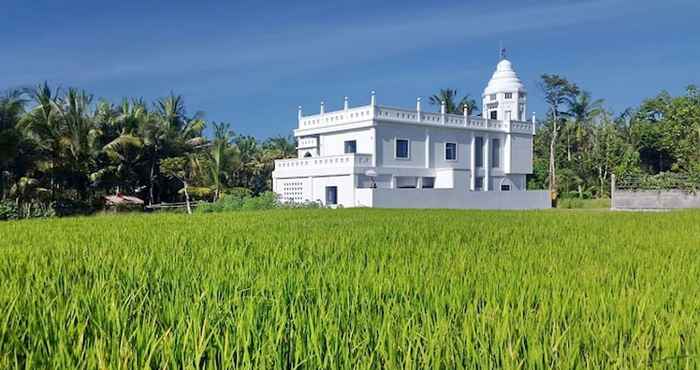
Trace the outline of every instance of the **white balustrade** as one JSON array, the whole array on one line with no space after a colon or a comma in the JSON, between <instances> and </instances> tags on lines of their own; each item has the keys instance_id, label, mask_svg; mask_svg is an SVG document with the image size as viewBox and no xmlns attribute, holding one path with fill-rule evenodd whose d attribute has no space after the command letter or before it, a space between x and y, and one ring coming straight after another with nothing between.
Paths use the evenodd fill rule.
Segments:
<instances>
[{"instance_id":1,"label":"white balustrade","mask_svg":"<svg viewBox=\"0 0 700 370\"><path fill-rule=\"evenodd\" d=\"M328 127L337 125L354 123L374 119L378 120L413 124L417 123L431 125L441 125L445 126L471 128L490 131L525 133L532 133L532 123L520 121L503 121L453 114L446 114L436 113L389 107L371 105L338 111L303 117L299 121L299 129L311 129Z\"/></svg>"},{"instance_id":2,"label":"white balustrade","mask_svg":"<svg viewBox=\"0 0 700 370\"><path fill-rule=\"evenodd\" d=\"M326 156L291 159L275 160L275 169L284 169L299 168L314 169L340 167L340 166L367 167L371 166L372 160L370 154L343 154L345 155Z\"/></svg>"}]
</instances>

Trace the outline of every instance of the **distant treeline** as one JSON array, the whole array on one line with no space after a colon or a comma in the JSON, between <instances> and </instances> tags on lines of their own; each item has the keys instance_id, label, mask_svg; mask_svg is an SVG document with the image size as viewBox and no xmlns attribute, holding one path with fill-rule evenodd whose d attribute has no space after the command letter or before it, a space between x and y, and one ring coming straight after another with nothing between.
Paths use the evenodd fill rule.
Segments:
<instances>
[{"instance_id":1,"label":"distant treeline","mask_svg":"<svg viewBox=\"0 0 700 370\"><path fill-rule=\"evenodd\" d=\"M34 89L8 91L0 100L0 219L5 212L21 218L59 214L87 213L99 208L103 195L121 193L142 197L147 204L183 200L185 189L192 198L215 200L229 188L247 188L255 194L269 190L274 160L296 155L294 139L281 137L260 141L252 137L235 135L228 124L205 121L202 112L189 114L182 97L174 94L150 103L140 99L124 99L119 105L103 100L95 101L89 93L73 88L63 91L43 84ZM212 134L205 138L204 131L208 126Z\"/></svg>"}]
</instances>

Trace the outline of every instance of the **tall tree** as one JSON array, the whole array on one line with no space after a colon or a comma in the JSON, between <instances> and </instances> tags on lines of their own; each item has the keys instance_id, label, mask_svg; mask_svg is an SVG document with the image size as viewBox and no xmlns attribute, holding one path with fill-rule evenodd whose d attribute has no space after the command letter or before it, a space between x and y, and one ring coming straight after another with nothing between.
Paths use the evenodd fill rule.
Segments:
<instances>
[{"instance_id":1,"label":"tall tree","mask_svg":"<svg viewBox=\"0 0 700 370\"><path fill-rule=\"evenodd\" d=\"M213 201L218 200L228 179L233 173L234 162L237 156L236 148L232 144L232 132L229 124L223 123L212 123L214 131L214 135L207 152L209 161L208 165L210 177L214 191Z\"/></svg>"},{"instance_id":2,"label":"tall tree","mask_svg":"<svg viewBox=\"0 0 700 370\"><path fill-rule=\"evenodd\" d=\"M549 116L552 127L551 131L549 149L549 190L551 195L555 198L557 197L556 167L556 147L558 139L559 129L561 123L560 121L562 117L560 107L575 96L579 90L577 86L564 78L557 75L544 74L541 77L540 87L544 94L545 100L549 107Z\"/></svg>"},{"instance_id":3,"label":"tall tree","mask_svg":"<svg viewBox=\"0 0 700 370\"><path fill-rule=\"evenodd\" d=\"M4 199L6 195L6 183L13 175L9 168L9 162L16 157L18 147L22 138L20 132L17 128L19 122L24 112L24 107L26 103L26 99L23 92L19 90L13 90L7 92L4 96L0 97L0 199Z\"/></svg>"}]
</instances>

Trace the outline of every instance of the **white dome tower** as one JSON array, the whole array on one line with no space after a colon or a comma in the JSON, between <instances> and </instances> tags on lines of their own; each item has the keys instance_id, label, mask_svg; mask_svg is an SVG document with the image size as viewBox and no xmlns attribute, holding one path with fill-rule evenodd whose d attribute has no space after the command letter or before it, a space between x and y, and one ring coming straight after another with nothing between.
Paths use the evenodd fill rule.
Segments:
<instances>
[{"instance_id":1,"label":"white dome tower","mask_svg":"<svg viewBox=\"0 0 700 370\"><path fill-rule=\"evenodd\" d=\"M524 121L527 107L526 89L513 69L512 64L505 56L504 48L501 52L501 59L487 86L484 91L482 97L483 101L482 112L483 117L490 119Z\"/></svg>"}]
</instances>

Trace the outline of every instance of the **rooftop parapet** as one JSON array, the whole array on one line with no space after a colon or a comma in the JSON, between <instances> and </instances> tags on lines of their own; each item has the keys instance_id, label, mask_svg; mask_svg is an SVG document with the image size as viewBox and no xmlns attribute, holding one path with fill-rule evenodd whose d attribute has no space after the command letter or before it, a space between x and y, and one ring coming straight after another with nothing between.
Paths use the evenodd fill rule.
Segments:
<instances>
[{"instance_id":1,"label":"rooftop parapet","mask_svg":"<svg viewBox=\"0 0 700 370\"><path fill-rule=\"evenodd\" d=\"M534 122L487 119L468 115L466 111L463 115L445 113L443 104L440 113L426 112L421 110L420 98L418 98L415 109L407 109L376 105L376 98L373 92L371 101L369 105L349 108L347 96L344 100L344 108L337 111L325 112L325 103L321 102L321 110L319 114L304 116L299 106L298 128L295 132L329 128L343 125L375 120L409 124L418 124L423 125L457 127L480 130L534 134L533 126Z\"/></svg>"}]
</instances>

